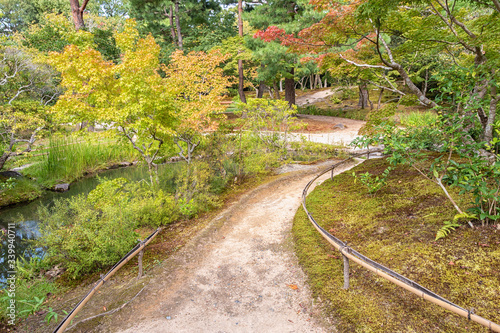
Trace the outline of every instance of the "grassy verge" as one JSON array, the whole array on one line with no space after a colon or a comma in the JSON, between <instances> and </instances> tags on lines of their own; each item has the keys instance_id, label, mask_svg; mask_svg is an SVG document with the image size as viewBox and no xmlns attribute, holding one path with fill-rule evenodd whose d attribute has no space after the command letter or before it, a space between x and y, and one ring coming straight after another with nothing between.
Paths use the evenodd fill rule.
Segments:
<instances>
[{"instance_id":1,"label":"grassy verge","mask_svg":"<svg viewBox=\"0 0 500 333\"><path fill-rule=\"evenodd\" d=\"M424 179L411 169L399 167L389 175L388 184L373 196L348 172L326 182L315 189L307 199L307 206L314 217L322 226L360 252L459 305L465 308L474 308L477 314L495 322L500 322L500 305L498 298L500 267L500 232L495 225L473 229L461 227L446 238L435 242L435 235L444 220L451 220L455 214L453 208L437 187ZM311 225L301 208L295 217L293 230L297 254L308 276L309 282L315 296L322 298L326 313L333 318L340 332L488 332L483 327L442 309L384 280L356 265L350 266L351 288L343 291L342 259ZM356 172L380 174L388 166L384 160L370 160L355 168Z\"/></svg>"},{"instance_id":2,"label":"grassy verge","mask_svg":"<svg viewBox=\"0 0 500 333\"><path fill-rule=\"evenodd\" d=\"M39 197L42 193L40 186L33 181L29 179L23 178L19 178L14 180L14 186L0 191L0 207L19 202L31 201Z\"/></svg>"}]
</instances>

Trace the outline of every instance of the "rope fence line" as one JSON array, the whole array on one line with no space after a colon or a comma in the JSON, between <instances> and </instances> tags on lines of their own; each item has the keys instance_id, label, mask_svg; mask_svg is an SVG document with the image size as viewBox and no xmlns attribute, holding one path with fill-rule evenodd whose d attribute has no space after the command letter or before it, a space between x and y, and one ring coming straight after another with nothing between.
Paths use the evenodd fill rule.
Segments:
<instances>
[{"instance_id":1,"label":"rope fence line","mask_svg":"<svg viewBox=\"0 0 500 333\"><path fill-rule=\"evenodd\" d=\"M347 163L357 157L374 153L380 153L384 149L373 149L361 153L355 154L348 158L339 162L324 170L314 177L306 186L303 191L302 198L302 206L310 221L320 234L342 254L344 262L344 289L349 289L349 260L353 261L383 278L421 297L425 300L429 301L446 309L480 324L488 328L494 332L500 332L500 325L499 325L473 313L473 310L467 310L436 294L415 282L386 267L363 255L350 247L344 242L339 239L328 232L318 224L306 207L306 198L309 188L318 178L331 171L333 178L333 173L334 169Z\"/></svg>"},{"instance_id":2,"label":"rope fence line","mask_svg":"<svg viewBox=\"0 0 500 333\"><path fill-rule=\"evenodd\" d=\"M144 249L157 235L163 228L157 228L155 231L142 241L139 243L131 250L110 269L105 275L101 276L101 278L87 294L73 309L56 328L52 333L62 333L67 327L71 322L76 315L85 305L90 299L104 283L110 279L115 273L131 259L140 253L139 268L139 279L142 274L142 256Z\"/></svg>"}]
</instances>

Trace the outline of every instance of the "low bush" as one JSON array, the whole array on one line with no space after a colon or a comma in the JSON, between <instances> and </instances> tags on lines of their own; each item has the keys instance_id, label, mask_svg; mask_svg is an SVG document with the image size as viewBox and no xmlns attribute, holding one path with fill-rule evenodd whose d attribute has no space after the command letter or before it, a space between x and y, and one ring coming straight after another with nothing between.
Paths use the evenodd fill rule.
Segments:
<instances>
[{"instance_id":1,"label":"low bush","mask_svg":"<svg viewBox=\"0 0 500 333\"><path fill-rule=\"evenodd\" d=\"M37 242L47 249L47 253L53 264L60 264L64 266L72 278L76 278L82 275L105 267L115 263L135 245L138 236L134 231L136 224L127 208L128 200L119 200L119 196L114 196L115 201L114 205L104 205L94 206L83 194L70 199L56 200L51 208L41 207L38 212L40 219L40 228L41 236Z\"/></svg>"}]
</instances>

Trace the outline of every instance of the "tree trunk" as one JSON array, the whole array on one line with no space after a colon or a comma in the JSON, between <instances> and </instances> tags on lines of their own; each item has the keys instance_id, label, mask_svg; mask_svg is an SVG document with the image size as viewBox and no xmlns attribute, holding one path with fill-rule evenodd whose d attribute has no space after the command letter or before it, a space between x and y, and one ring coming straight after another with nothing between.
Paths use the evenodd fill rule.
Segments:
<instances>
[{"instance_id":1,"label":"tree trunk","mask_svg":"<svg viewBox=\"0 0 500 333\"><path fill-rule=\"evenodd\" d=\"M322 82L321 82L319 74L315 74L315 88L322 88Z\"/></svg>"},{"instance_id":2,"label":"tree trunk","mask_svg":"<svg viewBox=\"0 0 500 333\"><path fill-rule=\"evenodd\" d=\"M369 105L367 104L371 104L370 100L369 99L369 92L367 88L367 82L365 81L361 81L359 84L359 96L358 107L362 108L360 109L364 109Z\"/></svg>"},{"instance_id":3,"label":"tree trunk","mask_svg":"<svg viewBox=\"0 0 500 333\"><path fill-rule=\"evenodd\" d=\"M81 7L80 8L79 0L70 0L71 11L74 24L76 30L84 29L85 27L84 21L83 18L83 14L89 0L84 0L84 1Z\"/></svg>"},{"instance_id":4,"label":"tree trunk","mask_svg":"<svg viewBox=\"0 0 500 333\"><path fill-rule=\"evenodd\" d=\"M264 83L264 81L260 81L257 93L257 98L263 98L263 96L266 86Z\"/></svg>"},{"instance_id":5,"label":"tree trunk","mask_svg":"<svg viewBox=\"0 0 500 333\"><path fill-rule=\"evenodd\" d=\"M289 74L292 76L289 78L285 77L285 101L288 101L290 106L294 105L295 103L295 89L294 72L294 68L291 68Z\"/></svg>"},{"instance_id":6,"label":"tree trunk","mask_svg":"<svg viewBox=\"0 0 500 333\"><path fill-rule=\"evenodd\" d=\"M422 92L425 97L426 95L426 94L428 87L429 72L428 69L426 69L425 76L424 86Z\"/></svg>"},{"instance_id":7,"label":"tree trunk","mask_svg":"<svg viewBox=\"0 0 500 333\"><path fill-rule=\"evenodd\" d=\"M170 28L171 37L174 44L175 45L177 46L176 35L174 24L173 13L173 7L174 6L170 5L169 13L168 13Z\"/></svg>"},{"instance_id":8,"label":"tree trunk","mask_svg":"<svg viewBox=\"0 0 500 333\"><path fill-rule=\"evenodd\" d=\"M493 125L495 121L497 106L500 99L500 97L497 93L497 88L495 85L491 85L491 98L490 102L489 113L484 131L483 139L488 143L493 139Z\"/></svg>"},{"instance_id":9,"label":"tree trunk","mask_svg":"<svg viewBox=\"0 0 500 333\"><path fill-rule=\"evenodd\" d=\"M6 162L10 156L12 154L9 152L4 152L0 158L0 169L1 171L3 167Z\"/></svg>"},{"instance_id":10,"label":"tree trunk","mask_svg":"<svg viewBox=\"0 0 500 333\"><path fill-rule=\"evenodd\" d=\"M241 102L246 103L246 98L244 94L244 81L243 68L243 64L241 59L238 59L238 74L239 80L238 87L238 91ZM243 38L243 33L242 12L242 0L238 0L238 24L239 36ZM238 54L240 54L242 50L238 50Z\"/></svg>"},{"instance_id":11,"label":"tree trunk","mask_svg":"<svg viewBox=\"0 0 500 333\"><path fill-rule=\"evenodd\" d=\"M181 32L180 22L179 11L179 1L181 0L176 0L174 4L175 12L175 17L178 41L178 46L180 50L183 50L183 40Z\"/></svg>"},{"instance_id":12,"label":"tree trunk","mask_svg":"<svg viewBox=\"0 0 500 333\"><path fill-rule=\"evenodd\" d=\"M313 90L314 89L313 86L313 75L311 75L309 76L310 84L310 89Z\"/></svg>"},{"instance_id":13,"label":"tree trunk","mask_svg":"<svg viewBox=\"0 0 500 333\"><path fill-rule=\"evenodd\" d=\"M273 90L275 91L275 95L276 99L281 99L278 87L276 82L273 82Z\"/></svg>"},{"instance_id":14,"label":"tree trunk","mask_svg":"<svg viewBox=\"0 0 500 333\"><path fill-rule=\"evenodd\" d=\"M379 110L380 109L381 101L383 94L384 90L385 89L381 88L378 100L377 106L377 110Z\"/></svg>"}]
</instances>

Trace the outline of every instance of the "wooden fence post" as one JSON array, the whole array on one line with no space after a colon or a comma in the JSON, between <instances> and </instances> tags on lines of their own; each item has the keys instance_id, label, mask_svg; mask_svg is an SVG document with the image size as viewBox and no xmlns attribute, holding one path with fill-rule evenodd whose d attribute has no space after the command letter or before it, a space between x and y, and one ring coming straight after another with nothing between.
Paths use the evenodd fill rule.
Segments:
<instances>
[{"instance_id":1,"label":"wooden fence post","mask_svg":"<svg viewBox=\"0 0 500 333\"><path fill-rule=\"evenodd\" d=\"M343 289L346 289L346 291L349 287L349 259L343 254L342 253L343 258L344 274L344 284Z\"/></svg>"},{"instance_id":2,"label":"wooden fence post","mask_svg":"<svg viewBox=\"0 0 500 333\"><path fill-rule=\"evenodd\" d=\"M143 267L142 262L144 251L144 249L143 249L139 252L138 259L138 264L139 268L138 279L140 279L142 277L143 273Z\"/></svg>"}]
</instances>

